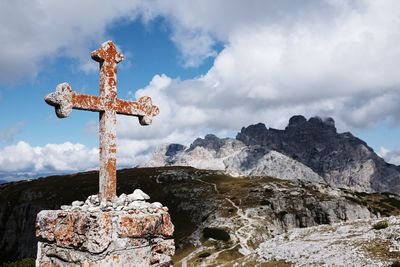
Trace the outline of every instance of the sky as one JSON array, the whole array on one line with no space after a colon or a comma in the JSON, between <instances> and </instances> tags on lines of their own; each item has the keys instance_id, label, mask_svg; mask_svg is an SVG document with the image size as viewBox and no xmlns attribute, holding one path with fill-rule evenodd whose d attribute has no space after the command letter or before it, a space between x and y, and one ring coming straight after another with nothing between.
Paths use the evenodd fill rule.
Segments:
<instances>
[{"instance_id":1,"label":"sky","mask_svg":"<svg viewBox=\"0 0 400 267\"><path fill-rule=\"evenodd\" d=\"M90 59L90 52L98 48L104 41L113 40L126 59L118 64L118 98L133 100L147 94L160 109L160 113L149 127L140 126L136 118L118 115L117 132L118 138L117 159L119 167L133 167L149 159L156 147L168 143L190 144L194 139L211 132L220 137L234 137L241 127L260 122L270 127L283 129L291 116L298 114L306 116L334 117L339 132L349 131L365 141L380 155L393 164L400 164L400 49L400 0L309 0L297 1L249 0L245 1L233 0L159 0L83 1L18 0L0 2L0 38L2 45L0 52L0 178L14 180L23 178L96 169L98 165L98 113L74 110L69 118L57 119L53 109L44 102L43 97L54 90L58 83L69 82L74 91L95 95L99 93L98 63Z\"/></svg>"}]
</instances>

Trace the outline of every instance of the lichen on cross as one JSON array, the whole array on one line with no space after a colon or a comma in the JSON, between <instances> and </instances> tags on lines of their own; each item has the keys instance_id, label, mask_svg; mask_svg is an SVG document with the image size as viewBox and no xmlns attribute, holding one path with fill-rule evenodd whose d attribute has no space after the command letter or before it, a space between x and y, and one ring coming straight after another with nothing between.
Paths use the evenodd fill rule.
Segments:
<instances>
[{"instance_id":1,"label":"lichen on cross","mask_svg":"<svg viewBox=\"0 0 400 267\"><path fill-rule=\"evenodd\" d=\"M46 103L55 107L56 114L60 118L68 117L73 109L85 110L99 112L99 123L100 121L99 134L100 165L99 172L99 195L101 202L112 201L116 195L116 114L128 115L138 117L141 125L148 125L152 123L152 118L159 113L158 107L152 105L151 98L146 96L139 98L137 102L121 100L117 98L117 72L116 65L124 59L123 55L117 51L115 44L111 41L107 41L101 45L101 47L91 53L91 58L100 63L100 96L94 96L73 92L69 83L62 83L56 86L56 92L48 94L45 98Z\"/></svg>"}]
</instances>

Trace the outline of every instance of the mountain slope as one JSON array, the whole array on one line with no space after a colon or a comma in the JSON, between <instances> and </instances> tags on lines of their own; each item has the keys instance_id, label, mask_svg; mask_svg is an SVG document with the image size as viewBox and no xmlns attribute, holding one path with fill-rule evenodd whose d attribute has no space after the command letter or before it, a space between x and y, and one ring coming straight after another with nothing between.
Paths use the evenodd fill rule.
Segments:
<instances>
[{"instance_id":1,"label":"mountain slope","mask_svg":"<svg viewBox=\"0 0 400 267\"><path fill-rule=\"evenodd\" d=\"M175 238L178 247L175 259L177 267L184 262L189 266L197 266L208 261L211 265L221 262L227 263L245 259L245 255L253 255L260 244L291 229L307 227L350 220L374 218L378 216L400 215L400 198L391 194L376 194L358 193L332 188L325 184L283 180L269 177L232 177L218 171L210 171L179 167L141 168L120 170L117 174L118 182L117 194L130 193L138 187L150 195L152 201L158 201L169 207L172 220L176 227ZM25 181L0 185L0 261L13 260L26 257L36 257L36 240L34 236L34 221L37 212L43 209L56 209L75 200L83 200L98 191L98 172L87 172L73 175L49 177L31 181Z\"/></svg>"},{"instance_id":2,"label":"mountain slope","mask_svg":"<svg viewBox=\"0 0 400 267\"><path fill-rule=\"evenodd\" d=\"M227 138L220 139L214 135L209 134L203 139L197 138L189 148L177 144L173 144L159 147L151 160L143 165L143 167L182 166L189 166L201 169L218 170L223 170L228 174L234 176L246 175L259 176L270 176L290 180L301 180L322 183L326 183L321 177L308 167L303 164L288 157L278 152L258 146L249 147L245 145L240 141Z\"/></svg>"},{"instance_id":3,"label":"mountain slope","mask_svg":"<svg viewBox=\"0 0 400 267\"><path fill-rule=\"evenodd\" d=\"M155 152L153 158L143 166L193 166L198 168L222 170L233 175L264 175L277 177L290 180L300 180L327 183L335 187L344 188L364 192L389 192L400 194L400 167L387 163L381 158L364 142L348 132L338 134L333 119L329 118L325 120L315 117L306 120L303 116L295 116L290 119L287 127L283 130L268 128L262 123L245 127L237 134L236 139L226 138L221 139L213 135L207 135L204 139L198 138L187 148L178 144L171 144L160 148Z\"/></svg>"}]
</instances>

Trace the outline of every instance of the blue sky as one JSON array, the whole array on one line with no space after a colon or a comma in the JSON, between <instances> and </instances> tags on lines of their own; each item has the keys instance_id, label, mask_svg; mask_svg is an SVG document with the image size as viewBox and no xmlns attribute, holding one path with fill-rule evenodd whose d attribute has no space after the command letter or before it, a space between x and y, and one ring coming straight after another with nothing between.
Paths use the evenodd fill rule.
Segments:
<instances>
[{"instance_id":1,"label":"blue sky","mask_svg":"<svg viewBox=\"0 0 400 267\"><path fill-rule=\"evenodd\" d=\"M0 132L17 125L22 130L12 136L12 140L2 140L2 145L6 145L13 141L23 140L35 146L42 146L48 143L62 143L66 141L77 142L94 147L98 145L97 133L85 131L88 122L97 122L98 113L75 111L69 119L61 120L54 116L54 109L44 103L44 96L55 90L56 85L65 81L72 84L74 90L83 93L94 95L99 95L99 84L98 63L93 61L93 70L84 72L79 67L79 60L63 57L61 53L51 60L43 60L43 66L37 76L26 79L21 79L2 84L0 88L2 99L0 110L3 114L11 114L2 118ZM118 96L123 99L131 99L135 98L129 93L147 85L156 74L165 74L171 77L183 79L189 79L203 74L212 66L212 58L208 58L198 66L190 68L182 66L182 58L178 49L171 41L169 37L171 33L166 22L160 17L145 25L139 20L115 23L107 29L107 38L114 41L124 54L125 59L118 67ZM100 44L94 44L88 48L92 50L97 49ZM86 57L90 60L90 53Z\"/></svg>"},{"instance_id":2,"label":"blue sky","mask_svg":"<svg viewBox=\"0 0 400 267\"><path fill-rule=\"evenodd\" d=\"M54 90L57 84L65 81L70 83L75 91L98 95L98 64L90 59L90 52L107 40L113 40L126 57L118 66L118 94L120 98L132 100L142 95L150 95L162 111L150 127L140 127L135 118L118 117L119 150L118 159L121 166L133 166L147 160L156 147L164 143L175 142L187 144L195 138L211 132L223 137L232 136L243 126L262 121L269 127L284 128L291 115L334 117L339 131L350 131L365 141L390 162L400 164L399 152L400 78L398 74L400 55L398 27L400 28L400 7L398 1L279 1L179 1L120 1L116 3L108 1L88 1L84 3L77 1L17 1L0 3L0 37L4 48L0 53L0 160L0 177L6 178L94 169L97 165L97 114L74 110L69 118L60 120L55 116L53 108L45 104L43 97ZM96 2L98 7L93 15L92 7Z\"/></svg>"}]
</instances>

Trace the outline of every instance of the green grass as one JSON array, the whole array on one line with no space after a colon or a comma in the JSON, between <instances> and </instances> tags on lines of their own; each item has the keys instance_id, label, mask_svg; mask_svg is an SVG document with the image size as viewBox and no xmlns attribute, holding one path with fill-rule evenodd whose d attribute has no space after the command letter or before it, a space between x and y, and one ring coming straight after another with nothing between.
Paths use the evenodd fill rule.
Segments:
<instances>
[{"instance_id":1,"label":"green grass","mask_svg":"<svg viewBox=\"0 0 400 267\"><path fill-rule=\"evenodd\" d=\"M353 192L347 191L347 193L353 195L346 197L350 200L352 200L358 204L366 206L369 210L375 214L379 214L382 216L389 216L393 215L396 216L400 215L400 196L392 194L386 193L375 193Z\"/></svg>"},{"instance_id":2,"label":"green grass","mask_svg":"<svg viewBox=\"0 0 400 267\"><path fill-rule=\"evenodd\" d=\"M371 240L371 241L364 244L363 249L372 257L370 258L381 259L387 261L393 261L394 264L397 260L397 263L399 258L400 260L400 252L396 251L390 251L390 243L388 242L381 242L383 241L378 239L376 240Z\"/></svg>"},{"instance_id":3,"label":"green grass","mask_svg":"<svg viewBox=\"0 0 400 267\"><path fill-rule=\"evenodd\" d=\"M381 221L380 221L376 223L372 226L373 229L378 230L384 229L388 227L389 225L387 221L385 220Z\"/></svg>"},{"instance_id":4,"label":"green grass","mask_svg":"<svg viewBox=\"0 0 400 267\"><path fill-rule=\"evenodd\" d=\"M35 267L35 259L31 258L25 258L12 262L7 262L2 264L1 267Z\"/></svg>"}]
</instances>

